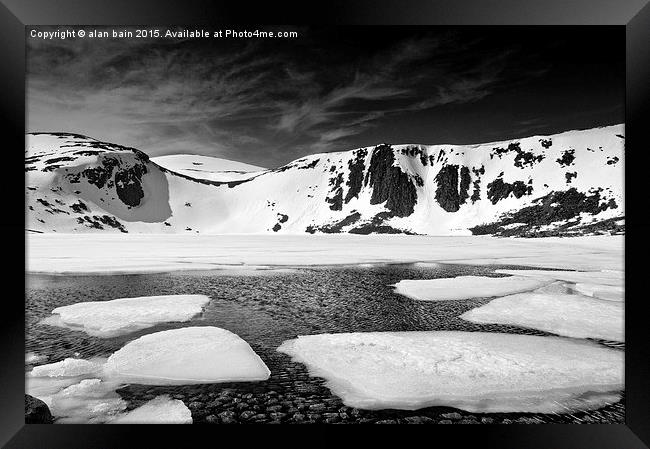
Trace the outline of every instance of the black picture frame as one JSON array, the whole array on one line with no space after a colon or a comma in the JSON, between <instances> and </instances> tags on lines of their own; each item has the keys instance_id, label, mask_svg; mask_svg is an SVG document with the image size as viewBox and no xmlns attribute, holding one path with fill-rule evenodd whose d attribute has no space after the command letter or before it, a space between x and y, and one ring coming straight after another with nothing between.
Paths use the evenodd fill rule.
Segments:
<instances>
[{"instance_id":1,"label":"black picture frame","mask_svg":"<svg viewBox=\"0 0 650 449\"><path fill-rule=\"evenodd\" d=\"M5 126L3 155L6 162L2 176L4 212L0 221L0 231L4 237L5 286L11 287L4 298L0 345L4 359L0 372L0 443L9 448L189 447L198 437L212 446L230 436L245 444L261 436L291 444L341 444L342 433L363 433L362 438L397 444L418 437L432 444L448 440L458 447L467 444L504 448L590 448L642 449L650 446L650 340L647 335L643 294L644 264L635 262L648 248L646 236L650 230L650 221L647 217L648 189L643 188L650 165L650 151L646 138L650 105L650 6L647 0L474 0L329 1L276 2L254 5L242 1L102 0L0 0L0 31L2 95L0 101ZM552 425L411 426L406 429L386 426L266 426L250 431L237 426L105 426L74 426L24 425L24 303L18 300L24 289L25 252L24 225L23 168L23 157L18 148L24 146L25 92L25 25L61 25L248 24L252 23L340 25L344 24L387 25L608 25L626 27L626 53L626 172L625 191L627 236L625 249L626 269L626 363L625 378L626 424Z\"/></svg>"}]
</instances>

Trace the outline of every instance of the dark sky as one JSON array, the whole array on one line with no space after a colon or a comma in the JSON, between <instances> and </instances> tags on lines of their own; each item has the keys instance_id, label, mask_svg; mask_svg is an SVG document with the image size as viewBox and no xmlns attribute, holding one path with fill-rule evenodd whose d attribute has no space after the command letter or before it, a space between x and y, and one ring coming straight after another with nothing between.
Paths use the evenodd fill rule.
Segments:
<instances>
[{"instance_id":1,"label":"dark sky","mask_svg":"<svg viewBox=\"0 0 650 449\"><path fill-rule=\"evenodd\" d=\"M307 154L343 150L382 143L479 143L624 122L625 51L623 27L386 27L290 28L271 27L267 30L296 30L298 38L270 39L41 39L28 37L27 131L67 131L138 148L153 156L177 153L192 153L210 155L273 168Z\"/></svg>"}]
</instances>

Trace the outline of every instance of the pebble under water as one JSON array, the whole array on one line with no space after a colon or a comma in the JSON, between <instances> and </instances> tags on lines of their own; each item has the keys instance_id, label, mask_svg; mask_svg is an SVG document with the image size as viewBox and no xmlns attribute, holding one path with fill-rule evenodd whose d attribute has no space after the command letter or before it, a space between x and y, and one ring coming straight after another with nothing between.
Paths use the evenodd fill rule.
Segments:
<instances>
[{"instance_id":1,"label":"pebble under water","mask_svg":"<svg viewBox=\"0 0 650 449\"><path fill-rule=\"evenodd\" d=\"M557 414L523 413L471 413L448 407L430 407L417 410L365 410L348 407L324 385L324 379L310 376L304 365L292 362L289 356L275 351L283 342L299 335L351 332L454 330L516 333L534 335L552 335L544 332L511 326L474 324L457 318L465 312L489 302L491 298L435 302L416 301L396 294L390 286L404 279L428 279L466 275L497 276L495 269L526 267L449 265L443 264L423 267L411 264L366 266L306 267L279 270L230 272L191 271L157 274L72 276L28 275L26 297L26 351L48 356L48 364L69 357L87 358L108 356L132 340L148 333L189 326L216 326L232 331L248 342L270 369L271 377L266 381L177 386L126 385L117 391L131 410L163 393L182 400L191 411L194 423L442 423L624 423L625 396L618 402L596 410ZM211 297L202 314L185 323L168 323L114 338L96 338L79 331L39 324L54 308L79 302L112 300L117 298L174 294L202 294ZM624 350L624 345L607 342L598 342Z\"/></svg>"}]
</instances>

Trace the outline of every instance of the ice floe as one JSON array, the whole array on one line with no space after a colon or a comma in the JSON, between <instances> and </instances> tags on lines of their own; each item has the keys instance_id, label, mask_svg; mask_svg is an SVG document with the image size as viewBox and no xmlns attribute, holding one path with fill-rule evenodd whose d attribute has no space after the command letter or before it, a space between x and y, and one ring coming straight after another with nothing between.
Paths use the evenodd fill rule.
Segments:
<instances>
[{"instance_id":1,"label":"ice floe","mask_svg":"<svg viewBox=\"0 0 650 449\"><path fill-rule=\"evenodd\" d=\"M166 395L161 395L133 410L117 416L108 422L112 424L148 424L152 423L159 424L190 424L193 422L190 410L182 401L170 398Z\"/></svg>"},{"instance_id":2,"label":"ice floe","mask_svg":"<svg viewBox=\"0 0 650 449\"><path fill-rule=\"evenodd\" d=\"M624 273L621 271L608 270L610 271L570 271L548 270L496 270L496 272L516 276L523 276L544 279L560 280L575 283L588 283L611 286L622 286L624 281Z\"/></svg>"},{"instance_id":3,"label":"ice floe","mask_svg":"<svg viewBox=\"0 0 650 449\"><path fill-rule=\"evenodd\" d=\"M474 412L565 412L569 410L597 408L620 399L620 391L623 387L623 351L606 348L591 342L549 337L476 332L424 331L333 334L303 336L284 342L278 350L305 364L313 375L325 378L329 388L349 406L368 409L396 408L401 409L416 409L429 406L450 406Z\"/></svg>"},{"instance_id":4,"label":"ice floe","mask_svg":"<svg viewBox=\"0 0 650 449\"><path fill-rule=\"evenodd\" d=\"M27 352L25 355L25 363L29 365L31 365L39 363L47 360L48 357L44 355L40 355L36 353L32 352Z\"/></svg>"},{"instance_id":5,"label":"ice floe","mask_svg":"<svg viewBox=\"0 0 650 449\"><path fill-rule=\"evenodd\" d=\"M422 280L403 280L394 285L396 293L418 300L429 301L435 301L458 300L481 297L492 297L533 290L552 282L547 280L515 276L503 277L459 276L452 278L445 278Z\"/></svg>"},{"instance_id":6,"label":"ice floe","mask_svg":"<svg viewBox=\"0 0 650 449\"><path fill-rule=\"evenodd\" d=\"M127 405L116 392L117 384L104 381L96 376L102 376L102 368L106 359L99 358L88 360L68 358L62 361L33 368L26 378L26 393L43 400L48 406L58 423L80 423L103 422L111 416L120 412L125 409Z\"/></svg>"},{"instance_id":7,"label":"ice floe","mask_svg":"<svg viewBox=\"0 0 650 449\"><path fill-rule=\"evenodd\" d=\"M159 397L134 410L125 413L128 404L117 394L116 389L129 383L138 383L152 385L171 385L236 381L249 381L266 380L271 373L264 363L243 339L224 329L213 327L188 327L145 335L127 344L107 359L97 358L89 360L68 358L58 362L35 367L26 375L26 392L44 401L49 407L57 423L99 423L108 422L125 423L129 422L156 423L192 423L191 414L181 401Z\"/></svg>"},{"instance_id":8,"label":"ice floe","mask_svg":"<svg viewBox=\"0 0 650 449\"><path fill-rule=\"evenodd\" d=\"M107 382L97 378L82 379L79 383L71 385L51 396L49 407L52 413L57 419L57 423L103 423L118 415L127 408L127 404L116 392L118 385L111 382Z\"/></svg>"},{"instance_id":9,"label":"ice floe","mask_svg":"<svg viewBox=\"0 0 650 449\"><path fill-rule=\"evenodd\" d=\"M583 338L594 338L624 342L624 312L623 303L614 301L601 300L582 295L553 292L551 293L541 290L535 292L516 294L494 299L487 304L464 313L461 318L474 323L512 325L540 330L568 337Z\"/></svg>"},{"instance_id":10,"label":"ice floe","mask_svg":"<svg viewBox=\"0 0 650 449\"><path fill-rule=\"evenodd\" d=\"M623 286L616 286L588 283L576 283L573 288L581 294L592 297L610 301L624 301L624 290Z\"/></svg>"},{"instance_id":11,"label":"ice floe","mask_svg":"<svg viewBox=\"0 0 650 449\"><path fill-rule=\"evenodd\" d=\"M34 367L31 372L31 375L35 377L77 377L83 375L98 373L102 368L102 363L98 360L88 360L71 358L67 358L61 361L49 364L41 365Z\"/></svg>"},{"instance_id":12,"label":"ice floe","mask_svg":"<svg viewBox=\"0 0 650 449\"><path fill-rule=\"evenodd\" d=\"M130 342L109 357L105 366L105 373L113 378L118 378L126 382L146 384L187 384L238 381L256 381L268 379L270 372L264 363L245 341L235 334L227 330L215 327L187 327L148 334Z\"/></svg>"},{"instance_id":13,"label":"ice floe","mask_svg":"<svg viewBox=\"0 0 650 449\"><path fill-rule=\"evenodd\" d=\"M93 336L107 338L129 333L166 322L184 322L201 313L204 306L210 301L209 297L202 295L167 295L163 296L155 296L123 298L107 301L84 302L56 308L52 311L53 315L44 319L41 323L65 327L76 330L81 330Z\"/></svg>"}]
</instances>

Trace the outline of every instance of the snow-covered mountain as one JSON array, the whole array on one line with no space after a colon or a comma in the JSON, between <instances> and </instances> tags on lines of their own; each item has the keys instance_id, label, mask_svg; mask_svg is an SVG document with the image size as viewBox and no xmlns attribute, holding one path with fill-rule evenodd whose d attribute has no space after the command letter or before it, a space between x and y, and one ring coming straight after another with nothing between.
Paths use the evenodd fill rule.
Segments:
<instances>
[{"instance_id":1,"label":"snow-covered mountain","mask_svg":"<svg viewBox=\"0 0 650 449\"><path fill-rule=\"evenodd\" d=\"M342 152L311 155L272 170L198 156L185 155L151 158L138 150L66 133L28 133L25 157L28 230L39 232L231 233L352 233L483 234L532 236L561 235L624 231L623 177L624 128L620 125L476 145L381 145Z\"/></svg>"},{"instance_id":2,"label":"snow-covered mountain","mask_svg":"<svg viewBox=\"0 0 650 449\"><path fill-rule=\"evenodd\" d=\"M151 160L160 166L172 171L195 178L216 181L232 181L250 178L250 173L266 171L265 168L260 167L235 161L212 157L188 154L175 154L151 158Z\"/></svg>"}]
</instances>

